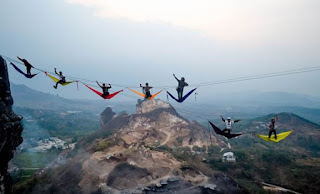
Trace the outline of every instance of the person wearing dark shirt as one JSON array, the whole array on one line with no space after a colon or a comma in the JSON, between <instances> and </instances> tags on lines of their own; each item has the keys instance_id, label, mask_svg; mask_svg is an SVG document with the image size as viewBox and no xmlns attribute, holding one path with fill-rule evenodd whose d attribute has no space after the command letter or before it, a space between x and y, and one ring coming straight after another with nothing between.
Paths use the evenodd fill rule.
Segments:
<instances>
[{"instance_id":1,"label":"person wearing dark shirt","mask_svg":"<svg viewBox=\"0 0 320 194\"><path fill-rule=\"evenodd\" d=\"M183 76L180 81L178 78L174 75L176 74L173 74L173 75L178 82L178 87L176 89L178 94L178 98L180 101L183 97L183 90L185 86L189 86L188 85L185 81L185 79Z\"/></svg>"},{"instance_id":2,"label":"person wearing dark shirt","mask_svg":"<svg viewBox=\"0 0 320 194\"><path fill-rule=\"evenodd\" d=\"M96 82L98 85L102 90L103 91L102 96L103 98L111 94L109 93L108 89L109 90L111 87L112 89L111 84L107 84L110 86L106 86L106 85L104 82L101 86L97 80Z\"/></svg>"},{"instance_id":3,"label":"person wearing dark shirt","mask_svg":"<svg viewBox=\"0 0 320 194\"><path fill-rule=\"evenodd\" d=\"M26 67L27 73L29 75L31 75L31 68L35 68L25 59L23 59L17 56L18 59L23 62Z\"/></svg>"},{"instance_id":4,"label":"person wearing dark shirt","mask_svg":"<svg viewBox=\"0 0 320 194\"><path fill-rule=\"evenodd\" d=\"M273 132L276 140L277 139L277 135L275 127L275 122L278 121L278 116L275 116L275 118L272 118L269 124L269 138L270 140L271 136Z\"/></svg>"},{"instance_id":5,"label":"person wearing dark shirt","mask_svg":"<svg viewBox=\"0 0 320 194\"><path fill-rule=\"evenodd\" d=\"M146 83L145 85L147 86L142 86L140 83L140 88L141 86L145 95L145 99L149 99L147 98L152 97L150 90L150 89L154 88L148 85L150 84Z\"/></svg>"},{"instance_id":6,"label":"person wearing dark shirt","mask_svg":"<svg viewBox=\"0 0 320 194\"><path fill-rule=\"evenodd\" d=\"M55 67L55 74L59 76L60 80L57 82L55 86L53 86L56 90L58 86L58 84L62 84L66 83L65 77L60 70L59 75L57 72Z\"/></svg>"}]
</instances>

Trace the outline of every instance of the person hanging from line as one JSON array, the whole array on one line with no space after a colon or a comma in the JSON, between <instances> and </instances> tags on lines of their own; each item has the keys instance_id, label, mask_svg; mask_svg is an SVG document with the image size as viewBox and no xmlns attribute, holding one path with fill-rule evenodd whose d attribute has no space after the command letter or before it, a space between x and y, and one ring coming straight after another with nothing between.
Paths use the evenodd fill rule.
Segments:
<instances>
[{"instance_id":1,"label":"person hanging from line","mask_svg":"<svg viewBox=\"0 0 320 194\"><path fill-rule=\"evenodd\" d=\"M26 68L28 76L29 75L31 75L31 68L35 68L25 59L23 59L18 56L17 57L18 59L23 62Z\"/></svg>"},{"instance_id":2,"label":"person hanging from line","mask_svg":"<svg viewBox=\"0 0 320 194\"><path fill-rule=\"evenodd\" d=\"M275 127L275 122L278 121L278 116L276 115L275 117L271 119L269 126L269 138L270 140L271 136L273 132L276 140L277 139L277 135Z\"/></svg>"},{"instance_id":3,"label":"person hanging from line","mask_svg":"<svg viewBox=\"0 0 320 194\"><path fill-rule=\"evenodd\" d=\"M140 83L140 88L141 86L145 95L145 99L149 99L147 98L152 97L150 90L150 89L154 88L148 85L150 84L146 83L145 86L142 86Z\"/></svg>"},{"instance_id":4,"label":"person hanging from line","mask_svg":"<svg viewBox=\"0 0 320 194\"><path fill-rule=\"evenodd\" d=\"M226 126L226 127L222 132L226 133L225 132L227 131L229 135L231 132L232 124L237 122L241 121L240 119L236 120L232 120L229 116L226 121L225 119L224 119L222 115L220 115L223 122L225 122Z\"/></svg>"},{"instance_id":5,"label":"person hanging from line","mask_svg":"<svg viewBox=\"0 0 320 194\"><path fill-rule=\"evenodd\" d=\"M95 82L98 84L98 85L102 90L103 91L102 96L104 98L107 96L111 95L110 94L108 90L112 88L111 84L107 84L110 86L106 86L105 82L104 84L103 82L102 86L100 85L98 81Z\"/></svg>"},{"instance_id":6,"label":"person hanging from line","mask_svg":"<svg viewBox=\"0 0 320 194\"><path fill-rule=\"evenodd\" d=\"M66 83L66 81L65 77L62 73L61 70L58 74L55 67L54 71L55 69L55 74L59 76L60 79L57 83L56 81L56 85L52 87L54 87L56 90L58 86L58 84L62 84Z\"/></svg>"},{"instance_id":7,"label":"person hanging from line","mask_svg":"<svg viewBox=\"0 0 320 194\"><path fill-rule=\"evenodd\" d=\"M180 81L178 78L174 75L176 74L173 74L173 75L178 82L178 87L176 89L178 94L178 98L180 101L183 97L183 90L185 86L189 86L188 85L185 81L185 79L183 76Z\"/></svg>"}]
</instances>

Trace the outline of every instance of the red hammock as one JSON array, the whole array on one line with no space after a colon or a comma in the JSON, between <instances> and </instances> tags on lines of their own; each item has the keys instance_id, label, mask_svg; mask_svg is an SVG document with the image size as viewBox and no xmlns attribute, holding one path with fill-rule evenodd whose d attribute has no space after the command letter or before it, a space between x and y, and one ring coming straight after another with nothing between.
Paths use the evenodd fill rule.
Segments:
<instances>
[{"instance_id":1,"label":"red hammock","mask_svg":"<svg viewBox=\"0 0 320 194\"><path fill-rule=\"evenodd\" d=\"M112 98L119 93L123 91L124 90L121 90L111 94L104 97L102 97L102 93L92 88L85 84L84 85L97 94L101 97L105 99L111 99Z\"/></svg>"}]
</instances>

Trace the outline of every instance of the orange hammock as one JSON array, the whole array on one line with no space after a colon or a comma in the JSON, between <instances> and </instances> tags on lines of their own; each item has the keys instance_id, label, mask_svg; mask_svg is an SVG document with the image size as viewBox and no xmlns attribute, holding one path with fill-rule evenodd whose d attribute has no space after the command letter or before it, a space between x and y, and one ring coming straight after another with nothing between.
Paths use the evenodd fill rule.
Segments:
<instances>
[{"instance_id":1,"label":"orange hammock","mask_svg":"<svg viewBox=\"0 0 320 194\"><path fill-rule=\"evenodd\" d=\"M129 88L131 91L143 97L144 98L145 98L145 94L139 92L135 90ZM152 99L156 97L156 96L162 92L162 90L160 91L148 98L148 99Z\"/></svg>"}]
</instances>

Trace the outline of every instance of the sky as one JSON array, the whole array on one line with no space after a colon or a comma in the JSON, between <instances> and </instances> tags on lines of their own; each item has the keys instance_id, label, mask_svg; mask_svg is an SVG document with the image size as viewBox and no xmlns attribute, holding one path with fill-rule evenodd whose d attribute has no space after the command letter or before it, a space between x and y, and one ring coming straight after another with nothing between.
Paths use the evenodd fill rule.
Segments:
<instances>
[{"instance_id":1,"label":"sky","mask_svg":"<svg viewBox=\"0 0 320 194\"><path fill-rule=\"evenodd\" d=\"M49 1L35 0L1 0L0 23L0 54L13 58L19 56L27 59L35 66L52 72L55 67L68 75L125 86L137 86L141 83L149 82L153 86L158 86L154 92L165 86L173 86L177 84L172 75L174 73L179 77L184 76L189 84L212 82L245 76L256 75L320 65L320 11L320 1L316 0L226 0L222 1L210 0L84 0L53 0ZM197 90L201 100L214 100L215 95L231 95L238 92L255 91L280 91L315 96L319 96L320 71L303 74L203 87ZM81 85L79 91L72 85L54 90L52 81L41 74L31 80L26 80L9 66L11 82L24 84L34 89L55 94L69 98L97 99L97 96ZM136 95L125 90L125 96L120 96L118 100L133 99ZM115 90L124 88L113 86ZM166 98L164 93L159 97ZM172 87L171 92L176 92Z\"/></svg>"}]
</instances>

